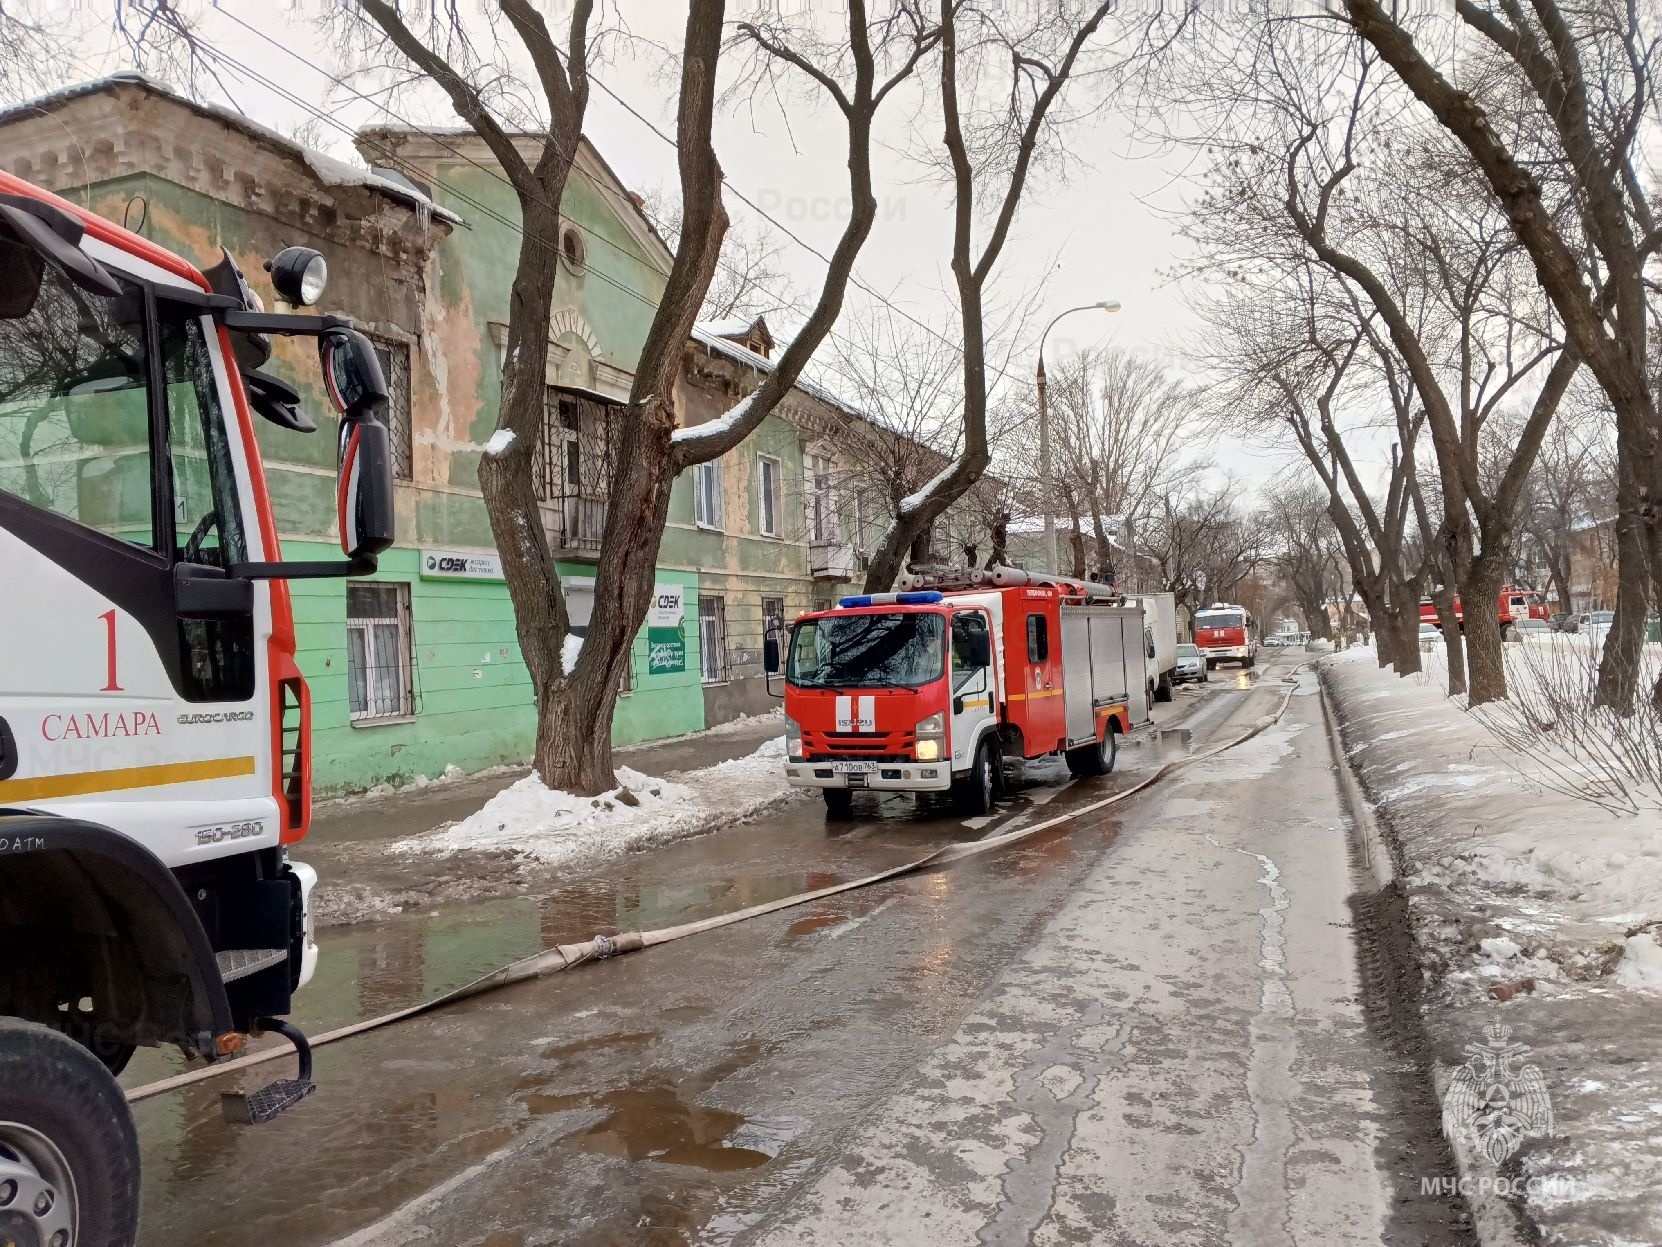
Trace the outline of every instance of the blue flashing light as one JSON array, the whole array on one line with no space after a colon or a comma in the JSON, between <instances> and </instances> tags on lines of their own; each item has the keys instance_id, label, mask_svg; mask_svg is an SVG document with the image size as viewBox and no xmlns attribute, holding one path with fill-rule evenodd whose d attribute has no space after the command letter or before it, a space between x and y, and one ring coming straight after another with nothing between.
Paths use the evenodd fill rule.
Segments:
<instances>
[{"instance_id":1,"label":"blue flashing light","mask_svg":"<svg viewBox=\"0 0 1662 1247\"><path fill-rule=\"evenodd\" d=\"M945 598L941 591L914 591L912 592L903 592L897 595L897 604L914 605L937 604Z\"/></svg>"},{"instance_id":2,"label":"blue flashing light","mask_svg":"<svg viewBox=\"0 0 1662 1247\"><path fill-rule=\"evenodd\" d=\"M844 608L866 607L872 605L872 597L868 595L860 595L858 596L846 596L841 599L839 605Z\"/></svg>"}]
</instances>

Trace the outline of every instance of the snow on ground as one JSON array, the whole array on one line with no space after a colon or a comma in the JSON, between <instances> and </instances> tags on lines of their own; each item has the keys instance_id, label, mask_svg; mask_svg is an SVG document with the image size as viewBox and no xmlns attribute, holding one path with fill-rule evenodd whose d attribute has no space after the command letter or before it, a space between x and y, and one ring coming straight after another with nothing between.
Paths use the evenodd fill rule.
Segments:
<instances>
[{"instance_id":1,"label":"snow on ground","mask_svg":"<svg viewBox=\"0 0 1662 1247\"><path fill-rule=\"evenodd\" d=\"M1607 762L1593 762L1563 720L1572 712L1561 705L1547 718L1540 690L1559 667L1586 661L1585 648L1568 641L1505 647L1514 703L1471 711L1445 697L1446 665L1441 645L1425 655L1426 672L1403 679L1376 667L1372 650L1356 648L1327 660L1324 671L1342 710L1348 752L1401 842L1413 884L1435 895L1451 913L1468 915L1468 926L1491 925L1498 929L1480 936L1460 928L1447 931L1447 972L1440 985L1453 998L1485 994L1490 980L1514 973L1520 952L1556 992L1608 981L1629 936L1662 921L1662 799L1642 775L1621 778ZM1520 950L1504 957L1489 951L1489 935ZM1524 730L1528 713L1540 719L1532 733ZM1639 719L1625 730L1649 731Z\"/></svg>"},{"instance_id":2,"label":"snow on ground","mask_svg":"<svg viewBox=\"0 0 1662 1247\"><path fill-rule=\"evenodd\" d=\"M1446 696L1446 660L1440 644L1424 655L1426 672L1404 678L1378 668L1371 648L1353 648L1322 661L1322 674L1342 727L1346 749L1393 845L1424 972L1427 1033L1443 1080L1468 1060L1467 1045L1484 1043L1485 1027L1500 1022L1529 1047L1550 1092L1555 1124L1551 1138L1527 1140L1497 1173L1518 1188L1472 1199L1499 1199L1505 1220L1517 1219L1514 1238L1484 1234L1484 1240L1608 1245L1658 1242L1662 1229L1662 1059L1662 799L1647 773L1653 721L1642 715L1624 730L1636 747L1627 753L1608 747L1620 723L1566 699L1586 682L1595 649L1583 639L1556 636L1504 647L1514 697L1507 704L1473 710ZM1647 686L1662 660L1662 646L1647 645ZM1467 1155L1460 1162L1468 1177L1497 1176Z\"/></svg>"},{"instance_id":3,"label":"snow on ground","mask_svg":"<svg viewBox=\"0 0 1662 1247\"><path fill-rule=\"evenodd\" d=\"M564 867L589 864L643 846L697 835L753 816L800 795L786 785L783 770L785 744L783 735L768 741L747 756L680 774L677 781L658 779L622 766L615 769L620 788L595 798L546 787L534 771L493 797L475 815L430 833L395 842L388 849L395 854L445 856L464 853L504 851L523 855L545 865Z\"/></svg>"}]
</instances>

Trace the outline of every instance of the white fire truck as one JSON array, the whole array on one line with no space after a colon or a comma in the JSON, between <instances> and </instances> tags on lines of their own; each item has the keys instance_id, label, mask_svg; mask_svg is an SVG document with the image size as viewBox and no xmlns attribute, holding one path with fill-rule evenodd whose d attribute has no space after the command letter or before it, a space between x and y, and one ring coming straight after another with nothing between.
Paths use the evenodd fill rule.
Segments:
<instances>
[{"instance_id":1,"label":"white fire truck","mask_svg":"<svg viewBox=\"0 0 1662 1247\"><path fill-rule=\"evenodd\" d=\"M907 577L904 592L844 597L836 609L804 615L793 626L784 673L788 783L820 789L833 817L846 817L859 790L955 792L967 812L985 814L999 793L1005 761L1062 753L1075 776L1101 775L1112 769L1121 737L1148 720L1144 615L1104 585L1004 568L984 570L921 569Z\"/></svg>"},{"instance_id":2,"label":"white fire truck","mask_svg":"<svg viewBox=\"0 0 1662 1247\"><path fill-rule=\"evenodd\" d=\"M236 1054L248 1034L273 1031L295 1043L300 1071L250 1096L224 1096L226 1116L245 1123L266 1121L313 1091L305 1037L280 1019L316 964L306 904L316 876L288 855L310 820L309 697L297 666L288 578L367 574L393 537L385 384L370 343L339 316L265 312L227 252L205 273L144 239L0 172L0 580L8 599L0 611L0 1244L126 1246L138 1233L138 1154L132 1120L115 1078L137 1045L174 1045L190 1059L211 1062ZM345 558L316 564L282 562L254 431L256 417L299 432L316 429L294 389L265 370L273 334L315 339L327 390L339 411L337 516ZM327 270L318 252L291 246L267 265L276 295L294 309L317 302Z\"/></svg>"}]
</instances>

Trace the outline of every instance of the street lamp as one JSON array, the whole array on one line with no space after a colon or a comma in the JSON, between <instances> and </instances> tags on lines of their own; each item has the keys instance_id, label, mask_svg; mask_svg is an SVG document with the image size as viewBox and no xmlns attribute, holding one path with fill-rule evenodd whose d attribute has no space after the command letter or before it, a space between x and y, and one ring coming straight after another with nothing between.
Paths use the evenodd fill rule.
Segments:
<instances>
[{"instance_id":1,"label":"street lamp","mask_svg":"<svg viewBox=\"0 0 1662 1247\"><path fill-rule=\"evenodd\" d=\"M1046 571L1053 575L1057 573L1057 554L1053 502L1055 492L1051 464L1044 351L1044 344L1050 330L1064 317L1075 312L1099 309L1109 313L1117 312L1122 308L1118 300L1102 300L1094 303L1069 308L1058 314L1046 327L1040 338L1036 376L1039 406L1040 436L1040 470L1042 501L1044 509L1044 540Z\"/></svg>"}]
</instances>

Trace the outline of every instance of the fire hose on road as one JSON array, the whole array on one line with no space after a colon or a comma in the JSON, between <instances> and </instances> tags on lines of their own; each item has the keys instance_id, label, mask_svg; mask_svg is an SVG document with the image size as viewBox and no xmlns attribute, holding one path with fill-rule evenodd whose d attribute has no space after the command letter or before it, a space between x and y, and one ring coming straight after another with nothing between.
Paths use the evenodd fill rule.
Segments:
<instances>
[{"instance_id":1,"label":"fire hose on road","mask_svg":"<svg viewBox=\"0 0 1662 1247\"><path fill-rule=\"evenodd\" d=\"M945 866L1004 847L1130 799L1182 769L1246 743L1282 718L1294 692L1301 664L1285 677L1288 686L1275 710L1240 735L1204 751L1168 761L1131 786L1084 806L1025 827L973 842L947 845L915 860L870 875L709 918L659 930L595 936L589 940L555 947L516 961L432 999L324 1033L310 1040L314 1049L408 1020L501 988L692 936L933 868ZM136 1087L126 1094L132 1104L233 1072L294 1054L285 1044Z\"/></svg>"}]
</instances>

